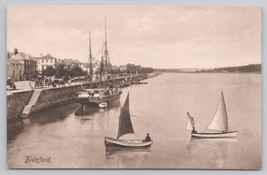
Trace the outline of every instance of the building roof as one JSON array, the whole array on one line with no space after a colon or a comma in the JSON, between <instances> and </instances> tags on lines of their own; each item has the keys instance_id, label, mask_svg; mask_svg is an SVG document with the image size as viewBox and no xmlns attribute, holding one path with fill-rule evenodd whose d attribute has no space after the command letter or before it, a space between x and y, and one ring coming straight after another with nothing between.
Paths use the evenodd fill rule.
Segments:
<instances>
[{"instance_id":1,"label":"building roof","mask_svg":"<svg viewBox=\"0 0 267 175\"><path fill-rule=\"evenodd\" d=\"M18 64L22 65L24 64L15 59L7 59L7 65L14 64Z\"/></svg>"},{"instance_id":2,"label":"building roof","mask_svg":"<svg viewBox=\"0 0 267 175\"><path fill-rule=\"evenodd\" d=\"M15 55L13 54L10 58L10 59L21 60L30 60L34 61L30 55L28 54L22 53L24 52L20 52Z\"/></svg>"},{"instance_id":3,"label":"building roof","mask_svg":"<svg viewBox=\"0 0 267 175\"><path fill-rule=\"evenodd\" d=\"M30 58L28 57L30 56L22 52L17 53L15 56L14 54L9 58L11 59L22 60Z\"/></svg>"},{"instance_id":4,"label":"building roof","mask_svg":"<svg viewBox=\"0 0 267 175\"><path fill-rule=\"evenodd\" d=\"M58 59L54 57L49 54L47 54L47 55L39 57L32 57L30 58L37 59Z\"/></svg>"}]
</instances>

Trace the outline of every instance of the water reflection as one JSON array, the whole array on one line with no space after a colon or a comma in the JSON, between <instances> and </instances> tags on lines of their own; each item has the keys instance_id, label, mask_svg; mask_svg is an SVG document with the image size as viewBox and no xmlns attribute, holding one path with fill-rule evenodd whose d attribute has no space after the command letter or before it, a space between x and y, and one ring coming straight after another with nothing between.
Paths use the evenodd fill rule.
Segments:
<instances>
[{"instance_id":1,"label":"water reflection","mask_svg":"<svg viewBox=\"0 0 267 175\"><path fill-rule=\"evenodd\" d=\"M53 108L48 109L44 111L33 114L29 116L29 119L31 123L40 124L38 125L43 125L54 122L61 121L62 121L72 113L79 105L76 103L72 103L68 104L65 105L61 106L60 106Z\"/></svg>"},{"instance_id":2,"label":"water reflection","mask_svg":"<svg viewBox=\"0 0 267 175\"><path fill-rule=\"evenodd\" d=\"M80 108L78 108L75 112L75 116L81 119L87 120L88 119L92 119L92 116L89 115L92 115L98 112L103 112L110 109L119 108L120 106L121 105L119 100L115 100L115 101L109 103L107 108L105 109L101 109L97 106L92 105L88 105L80 106Z\"/></svg>"},{"instance_id":3,"label":"water reflection","mask_svg":"<svg viewBox=\"0 0 267 175\"><path fill-rule=\"evenodd\" d=\"M191 162L195 169L196 168L200 167L213 168L224 168L225 160L227 159L227 155L228 145L231 142L238 142L238 140L234 138L218 139L205 139L191 138L190 142L186 145L186 148L190 158Z\"/></svg>"},{"instance_id":4,"label":"water reflection","mask_svg":"<svg viewBox=\"0 0 267 175\"><path fill-rule=\"evenodd\" d=\"M118 168L130 168L128 167L136 168L140 168L144 167L143 163L148 160L152 153L148 146L148 148L127 148L121 147L115 148L117 147L112 147L110 148L106 148L106 159L110 161L115 161L117 169Z\"/></svg>"},{"instance_id":5,"label":"water reflection","mask_svg":"<svg viewBox=\"0 0 267 175\"><path fill-rule=\"evenodd\" d=\"M82 107L82 106L78 108L75 112L76 113L74 113L77 118L86 119L88 118L86 117L84 117L92 114L93 114L99 111L100 110L96 107L86 106ZM89 117L88 119L90 119Z\"/></svg>"},{"instance_id":6,"label":"water reflection","mask_svg":"<svg viewBox=\"0 0 267 175\"><path fill-rule=\"evenodd\" d=\"M7 138L8 142L9 142L13 141L16 137L17 135L23 131L25 126L23 120L24 119L19 118L18 119L8 120L7 123Z\"/></svg>"},{"instance_id":7,"label":"water reflection","mask_svg":"<svg viewBox=\"0 0 267 175\"><path fill-rule=\"evenodd\" d=\"M63 106L59 106L42 111L37 113L31 114L26 119L18 118L11 120L10 119L7 123L7 138L8 142L10 142L14 140L20 133L22 133L25 128L25 127L30 126L33 124L43 125L54 122L61 121L62 121L72 113L78 106L79 105L75 103L71 103Z\"/></svg>"}]
</instances>

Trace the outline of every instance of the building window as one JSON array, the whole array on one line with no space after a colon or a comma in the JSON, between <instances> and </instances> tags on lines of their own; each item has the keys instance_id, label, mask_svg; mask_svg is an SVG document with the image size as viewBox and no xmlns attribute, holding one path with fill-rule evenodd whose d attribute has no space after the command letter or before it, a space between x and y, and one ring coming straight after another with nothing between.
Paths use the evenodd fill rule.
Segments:
<instances>
[{"instance_id":1,"label":"building window","mask_svg":"<svg viewBox=\"0 0 267 175\"><path fill-rule=\"evenodd\" d=\"M52 63L52 59L50 59L50 63Z\"/></svg>"},{"instance_id":2,"label":"building window","mask_svg":"<svg viewBox=\"0 0 267 175\"><path fill-rule=\"evenodd\" d=\"M46 62L48 62L48 59L46 59Z\"/></svg>"},{"instance_id":3,"label":"building window","mask_svg":"<svg viewBox=\"0 0 267 175\"><path fill-rule=\"evenodd\" d=\"M42 70L44 70L44 65L42 65Z\"/></svg>"},{"instance_id":4,"label":"building window","mask_svg":"<svg viewBox=\"0 0 267 175\"><path fill-rule=\"evenodd\" d=\"M44 59L42 59L42 63L44 63Z\"/></svg>"}]
</instances>

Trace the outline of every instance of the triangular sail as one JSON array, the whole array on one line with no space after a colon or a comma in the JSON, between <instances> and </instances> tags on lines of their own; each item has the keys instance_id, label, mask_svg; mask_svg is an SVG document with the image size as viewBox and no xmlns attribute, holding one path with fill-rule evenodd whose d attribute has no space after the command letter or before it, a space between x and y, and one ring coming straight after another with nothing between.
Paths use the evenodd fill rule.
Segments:
<instances>
[{"instance_id":1,"label":"triangular sail","mask_svg":"<svg viewBox=\"0 0 267 175\"><path fill-rule=\"evenodd\" d=\"M132 124L130 117L129 104L129 92L127 96L127 97L122 109L121 108L121 112L119 120L119 125L117 139L118 139L123 135L131 133L135 133L134 132Z\"/></svg>"},{"instance_id":2,"label":"triangular sail","mask_svg":"<svg viewBox=\"0 0 267 175\"><path fill-rule=\"evenodd\" d=\"M194 130L195 127L194 118L187 112L188 119L187 122L186 130L192 130L190 131Z\"/></svg>"},{"instance_id":3,"label":"triangular sail","mask_svg":"<svg viewBox=\"0 0 267 175\"><path fill-rule=\"evenodd\" d=\"M226 132L228 131L228 118L227 114L226 107L224 99L223 92L221 94L221 98L215 114L212 121L208 127L208 129L213 130L221 131Z\"/></svg>"}]
</instances>

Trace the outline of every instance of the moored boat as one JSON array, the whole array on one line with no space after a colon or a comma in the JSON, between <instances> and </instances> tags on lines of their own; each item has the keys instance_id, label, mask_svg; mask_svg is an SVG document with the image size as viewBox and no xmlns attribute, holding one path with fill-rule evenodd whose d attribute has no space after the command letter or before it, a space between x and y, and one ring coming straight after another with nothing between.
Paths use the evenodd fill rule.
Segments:
<instances>
[{"instance_id":1,"label":"moored boat","mask_svg":"<svg viewBox=\"0 0 267 175\"><path fill-rule=\"evenodd\" d=\"M102 89L104 88L100 88L96 89L86 89L78 93L78 95L77 102L83 105L94 104L99 106L99 105L103 103L107 103L107 104L111 102L112 101L117 100L119 99L122 92L120 89L116 88L110 88Z\"/></svg>"},{"instance_id":2,"label":"moored boat","mask_svg":"<svg viewBox=\"0 0 267 175\"><path fill-rule=\"evenodd\" d=\"M99 104L107 103L111 103L109 102L119 99L122 93L123 92L119 89L118 85L114 85L110 86L110 82L113 83L113 79L112 78L110 74L109 76L109 66L111 66L107 47L106 26L105 29L105 33L104 52L103 51L101 52L105 54L101 56L101 65L100 69L101 71L100 78L100 79L104 84L106 81L107 85L103 88L98 88L94 89L94 88L90 89L86 89L82 87L82 91L78 92L77 102L83 105L92 104L94 104L100 107L101 106L103 106ZM91 86L93 82L93 78L92 58L93 60L91 49L91 38L89 34L89 47L90 77Z\"/></svg>"},{"instance_id":3,"label":"moored boat","mask_svg":"<svg viewBox=\"0 0 267 175\"><path fill-rule=\"evenodd\" d=\"M195 126L194 118L187 112L187 115L188 119L186 129L192 131L191 134L192 137L201 138L228 138L237 137L238 133L238 131L229 131L228 124L228 117L225 102L223 92L221 92L221 96L218 107L212 120L207 129L210 130L217 131L215 132L206 132L200 133L196 131Z\"/></svg>"}]
</instances>

